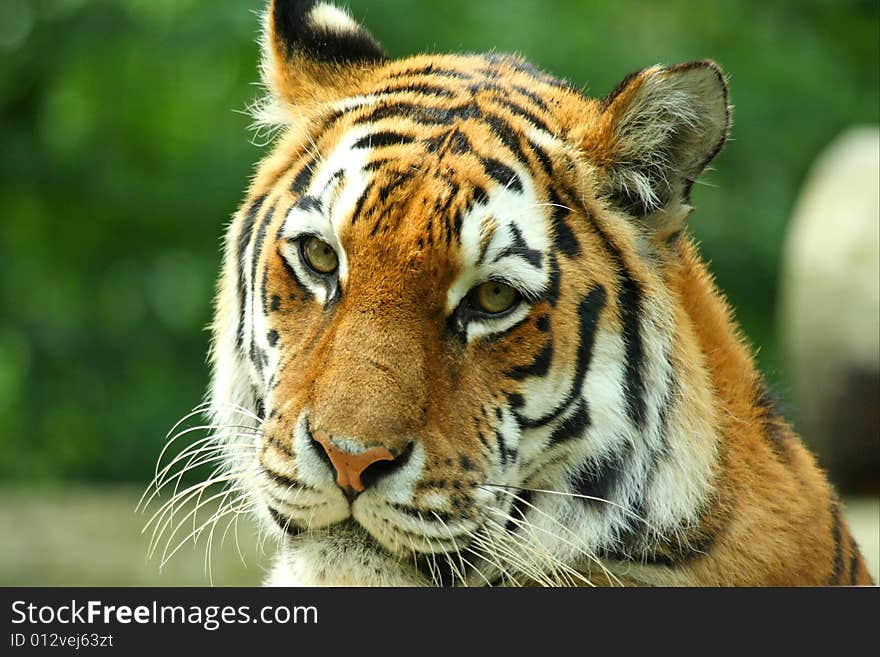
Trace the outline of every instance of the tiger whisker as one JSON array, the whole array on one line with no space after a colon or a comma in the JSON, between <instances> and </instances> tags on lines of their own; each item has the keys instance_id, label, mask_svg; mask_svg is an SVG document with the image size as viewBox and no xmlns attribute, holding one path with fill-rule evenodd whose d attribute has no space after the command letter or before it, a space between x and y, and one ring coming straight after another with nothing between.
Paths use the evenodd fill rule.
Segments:
<instances>
[{"instance_id":1,"label":"tiger whisker","mask_svg":"<svg viewBox=\"0 0 880 657\"><path fill-rule=\"evenodd\" d=\"M215 439L218 443L218 449L222 444L219 438L230 437L251 437L247 434L212 434L201 439L187 446L170 463L160 470L160 466L165 454L172 443L179 438L187 433L201 429L211 429L218 428L222 429L237 428L252 429L248 427L227 426L217 425L205 425L198 427L194 427L178 433L174 437L167 441L157 461L153 480L149 483L135 508L136 511L145 505L144 500L152 487L158 486L168 473L174 464L185 458L193 447ZM230 446L226 449L231 449L236 446ZM149 500L145 503L149 505Z\"/></svg>"},{"instance_id":2,"label":"tiger whisker","mask_svg":"<svg viewBox=\"0 0 880 657\"><path fill-rule=\"evenodd\" d=\"M209 460L190 460L180 471L168 476L163 475L162 479L151 482L147 489L148 491L152 488L152 492L146 500L142 498L135 510L143 512L151 504L153 499L160 494L162 490L173 481L177 481L178 487L185 473L214 460L226 459L228 451L227 446L215 445L210 445L187 453L187 457L195 455L201 455L201 458ZM233 447L247 448L249 446L245 444L241 444Z\"/></svg>"},{"instance_id":3,"label":"tiger whisker","mask_svg":"<svg viewBox=\"0 0 880 657\"><path fill-rule=\"evenodd\" d=\"M464 575L458 568L447 551L443 549L442 553L450 567L450 570L455 578L457 576L460 582L464 583ZM458 551L457 545L454 538L450 534L455 550ZM424 524L424 519L419 511L418 516L420 521ZM433 545L429 539L425 537L429 542L429 545L433 553ZM439 515L436 512L432 512L435 517L439 519Z\"/></svg>"},{"instance_id":4,"label":"tiger whisker","mask_svg":"<svg viewBox=\"0 0 880 657\"><path fill-rule=\"evenodd\" d=\"M156 465L154 479L159 478L192 447L212 440L219 447L225 446L226 439L233 437L252 438L258 435L258 430L238 425L201 425L195 427L191 427L175 435L165 446ZM201 430L223 430L223 432L211 433L196 441L190 443L160 470L160 466L167 450L173 441L189 433ZM238 430L244 430L249 433L239 433ZM227 430L233 430L233 433L226 433Z\"/></svg>"},{"instance_id":5,"label":"tiger whisker","mask_svg":"<svg viewBox=\"0 0 880 657\"><path fill-rule=\"evenodd\" d=\"M231 511L228 509L223 509L223 502L232 494L242 492L241 490L233 487L221 491L213 495L206 499L202 500L179 521L170 534L163 550L160 565L161 570L165 565L176 552L192 538L196 539L203 529L216 518L222 517ZM169 554L169 549L174 539L187 519L194 515L198 514L199 510L211 502L223 496L223 498L220 503L220 508L198 527L194 529L182 539L181 538L177 544Z\"/></svg>"},{"instance_id":6,"label":"tiger whisker","mask_svg":"<svg viewBox=\"0 0 880 657\"><path fill-rule=\"evenodd\" d=\"M177 494L160 507L147 522L141 532L145 532L154 525L153 536L150 541L151 547L149 553L151 557L153 552L152 547L158 535L161 536L168 524L173 521L176 509L194 498L200 491L212 486L226 482L237 481L243 473L227 473L222 476L214 475L203 481L193 485Z\"/></svg>"},{"instance_id":7,"label":"tiger whisker","mask_svg":"<svg viewBox=\"0 0 880 657\"><path fill-rule=\"evenodd\" d=\"M622 505L613 501L603 498L569 492L546 489L522 487L518 486L487 483L476 485L482 487L492 487L502 489L512 489L522 491L551 494L588 500L603 503L621 510L625 515L641 522L659 535L663 535L661 531L649 522L648 520Z\"/></svg>"},{"instance_id":8,"label":"tiger whisker","mask_svg":"<svg viewBox=\"0 0 880 657\"><path fill-rule=\"evenodd\" d=\"M480 545L492 549L488 553L495 557L505 558L508 564L516 568L536 581L540 581L544 578L544 574L535 564L524 559L524 556L510 545L518 539L512 535L490 518L486 518L486 522L483 526L489 546L480 539L476 539ZM502 571L510 585L516 585L516 580L506 567L502 566ZM499 531L493 533L491 525L495 525ZM524 546L528 549L535 549L531 546Z\"/></svg>"},{"instance_id":9,"label":"tiger whisker","mask_svg":"<svg viewBox=\"0 0 880 657\"><path fill-rule=\"evenodd\" d=\"M595 553L586 546L579 543L574 543L558 535L554 535L545 528L541 528L536 525L533 526L547 533L578 551L586 555L590 561L594 562L598 565L609 580L615 580L619 581L604 565ZM531 508L561 528L576 540L580 540L578 536L555 518L541 509L516 494L502 488L505 493L510 495L517 500Z\"/></svg>"},{"instance_id":10,"label":"tiger whisker","mask_svg":"<svg viewBox=\"0 0 880 657\"><path fill-rule=\"evenodd\" d=\"M466 571L465 564L466 564L484 580L488 586L492 586L489 581L471 562L464 558L458 545L456 538L447 524L438 513L431 511L434 516L446 530L452 540L456 553L461 565L462 571ZM462 584L467 587L467 582L465 577L462 577Z\"/></svg>"},{"instance_id":11,"label":"tiger whisker","mask_svg":"<svg viewBox=\"0 0 880 657\"><path fill-rule=\"evenodd\" d=\"M212 485L195 487L190 491L176 498L172 498L164 507L164 511L156 519L150 542L149 558L152 558L162 538L167 530L170 526L175 527L175 531L179 529L180 525L185 519L175 522L177 515L179 509L193 500L201 493ZM144 529L149 528L149 523Z\"/></svg>"},{"instance_id":12,"label":"tiger whisker","mask_svg":"<svg viewBox=\"0 0 880 657\"><path fill-rule=\"evenodd\" d=\"M532 532L518 533L508 531L506 523L512 523L522 528L533 529L533 525L526 521L515 518L499 509L494 509L504 522L504 526L493 520L488 521L502 533L506 541L528 551L536 559L537 563L520 561L527 564L528 568L519 568L523 573L542 586L559 586L558 578L566 576L566 581L573 584L573 580L562 571L576 572L551 553L547 551L543 543L538 541ZM553 532L544 532L551 536ZM541 568L542 563L546 570Z\"/></svg>"},{"instance_id":13,"label":"tiger whisker","mask_svg":"<svg viewBox=\"0 0 880 657\"><path fill-rule=\"evenodd\" d=\"M170 499L165 504L172 503L175 498L179 493L179 487L186 472L194 470L208 464L218 462L219 464L208 477L209 479L218 474L225 469L227 469L227 459L225 453L218 454L211 452L203 454L197 459L190 462L180 473L169 479L161 484L149 499L144 507L143 511L146 511L146 509L155 497L161 494L162 489L174 482Z\"/></svg>"},{"instance_id":14,"label":"tiger whisker","mask_svg":"<svg viewBox=\"0 0 880 657\"><path fill-rule=\"evenodd\" d=\"M513 539L521 541L521 547L533 547L533 553L550 567L549 579L544 580L551 586L559 585L552 577L557 576L565 577L566 585L573 585L575 579L582 581L590 586L595 586L589 579L545 549L541 550L543 543L538 542L537 546L532 538L535 535L530 532L522 534L507 532ZM522 528L526 528L530 530L538 530L552 538L559 540L565 540L556 534L523 519L517 519L506 513L499 513L506 522L510 522ZM496 523L500 527L500 524Z\"/></svg>"},{"instance_id":15,"label":"tiger whisker","mask_svg":"<svg viewBox=\"0 0 880 657\"><path fill-rule=\"evenodd\" d=\"M227 523L220 540L220 548L222 549L228 532L233 525L237 528L237 523L243 511L252 508L251 502L244 495L239 495L238 498L234 498L228 503L229 509L223 515L232 514L232 518ZM217 517L207 539L205 558L205 569L212 586L213 584L213 574L211 566L212 561L211 556L213 544L214 529L219 523L221 518ZM235 533L237 552L242 564L246 567L246 563L240 546L238 542L237 531Z\"/></svg>"},{"instance_id":16,"label":"tiger whisker","mask_svg":"<svg viewBox=\"0 0 880 657\"><path fill-rule=\"evenodd\" d=\"M186 421L193 416L205 413L209 410L209 404L207 402L196 407L186 415L176 422L165 436L165 443L157 460L157 469L163 458L165 453L174 442L181 436L197 428L190 428L179 433L175 433L180 426ZM210 424L199 428L205 428L209 429L222 428L239 428L249 430L256 430L255 428L245 425L216 425ZM245 409L230 405L238 413L245 414L249 417L256 420L262 425L262 421L255 415L251 414Z\"/></svg>"}]
</instances>

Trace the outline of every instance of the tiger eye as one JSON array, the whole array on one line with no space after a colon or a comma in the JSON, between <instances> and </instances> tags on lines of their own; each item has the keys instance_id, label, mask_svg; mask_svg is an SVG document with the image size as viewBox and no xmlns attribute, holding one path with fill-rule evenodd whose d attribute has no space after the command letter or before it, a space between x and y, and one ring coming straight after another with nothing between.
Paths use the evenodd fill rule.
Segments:
<instances>
[{"instance_id":1,"label":"tiger eye","mask_svg":"<svg viewBox=\"0 0 880 657\"><path fill-rule=\"evenodd\" d=\"M479 285L476 289L476 299L480 307L484 312L492 314L498 314L509 310L517 301L519 297L518 292L512 287L503 283L490 281Z\"/></svg>"},{"instance_id":2,"label":"tiger eye","mask_svg":"<svg viewBox=\"0 0 880 657\"><path fill-rule=\"evenodd\" d=\"M334 272L338 266L338 256L330 245L323 241L315 237L309 237L304 242L302 248L303 257L307 265L315 271L322 274L329 274Z\"/></svg>"}]
</instances>

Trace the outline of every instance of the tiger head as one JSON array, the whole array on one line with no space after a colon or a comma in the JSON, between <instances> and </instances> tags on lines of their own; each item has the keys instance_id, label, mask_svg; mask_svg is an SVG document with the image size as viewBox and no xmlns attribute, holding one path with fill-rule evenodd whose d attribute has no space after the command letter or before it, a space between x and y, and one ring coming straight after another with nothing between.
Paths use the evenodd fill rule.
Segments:
<instances>
[{"instance_id":1,"label":"tiger head","mask_svg":"<svg viewBox=\"0 0 880 657\"><path fill-rule=\"evenodd\" d=\"M689 354L692 332L676 313L676 299L665 278L678 263L690 187L725 142L729 121L726 83L717 66L708 61L653 67L631 75L604 99L591 99L518 57L498 54L426 55L391 61L368 32L342 11L327 4L276 0L265 13L263 80L270 93L258 111L282 131L258 169L245 202L228 229L214 331L212 407L218 425L243 428L227 446L228 468L283 544L273 581L306 584L418 584L577 583L605 570L604 560L623 559L695 524L708 494L716 456L705 372Z\"/></svg>"}]
</instances>

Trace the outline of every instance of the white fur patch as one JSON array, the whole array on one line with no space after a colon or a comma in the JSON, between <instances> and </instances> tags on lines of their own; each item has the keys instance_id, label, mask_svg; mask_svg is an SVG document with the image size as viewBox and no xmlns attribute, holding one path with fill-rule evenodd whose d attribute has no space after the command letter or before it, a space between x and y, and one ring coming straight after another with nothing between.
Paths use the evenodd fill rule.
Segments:
<instances>
[{"instance_id":1,"label":"white fur patch","mask_svg":"<svg viewBox=\"0 0 880 657\"><path fill-rule=\"evenodd\" d=\"M315 27L320 28L339 33L348 33L360 31L359 25L343 10L332 5L322 3L315 6L310 12L308 16L308 21Z\"/></svg>"},{"instance_id":2,"label":"white fur patch","mask_svg":"<svg viewBox=\"0 0 880 657\"><path fill-rule=\"evenodd\" d=\"M308 188L303 194L320 199L322 210L311 209L306 211L296 207L292 208L282 228L282 236L291 241L301 235L314 234L333 247L339 259L338 279L341 287L347 283L349 267L347 255L342 245L341 235L343 228L351 221L351 216L358 199L366 187L368 178L363 169L369 158L370 149L352 147L359 139L369 133L369 129L350 131L328 157L320 159ZM299 261L298 253L291 253L288 261L298 273L308 276ZM320 285L316 285L311 290L320 303L326 303L327 289Z\"/></svg>"}]
</instances>

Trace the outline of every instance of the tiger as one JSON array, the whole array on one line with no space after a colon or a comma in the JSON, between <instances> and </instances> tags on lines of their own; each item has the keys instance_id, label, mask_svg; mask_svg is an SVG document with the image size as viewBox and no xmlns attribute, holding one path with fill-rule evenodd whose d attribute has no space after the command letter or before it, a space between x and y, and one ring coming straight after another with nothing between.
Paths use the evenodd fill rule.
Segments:
<instances>
[{"instance_id":1,"label":"tiger","mask_svg":"<svg viewBox=\"0 0 880 657\"><path fill-rule=\"evenodd\" d=\"M236 428L222 440L224 472L258 522L278 543L266 586L721 586L865 585L873 582L830 482L783 416L755 364L754 355L687 229L691 187L728 140L731 113L726 76L712 60L652 66L626 76L606 97L596 99L512 53L421 54L394 60L347 11L316 0L270 0L263 14L261 80L268 93L256 110L262 125L275 129L269 152L258 162L245 199L227 227L211 332L209 405L213 426Z\"/></svg>"}]
</instances>

